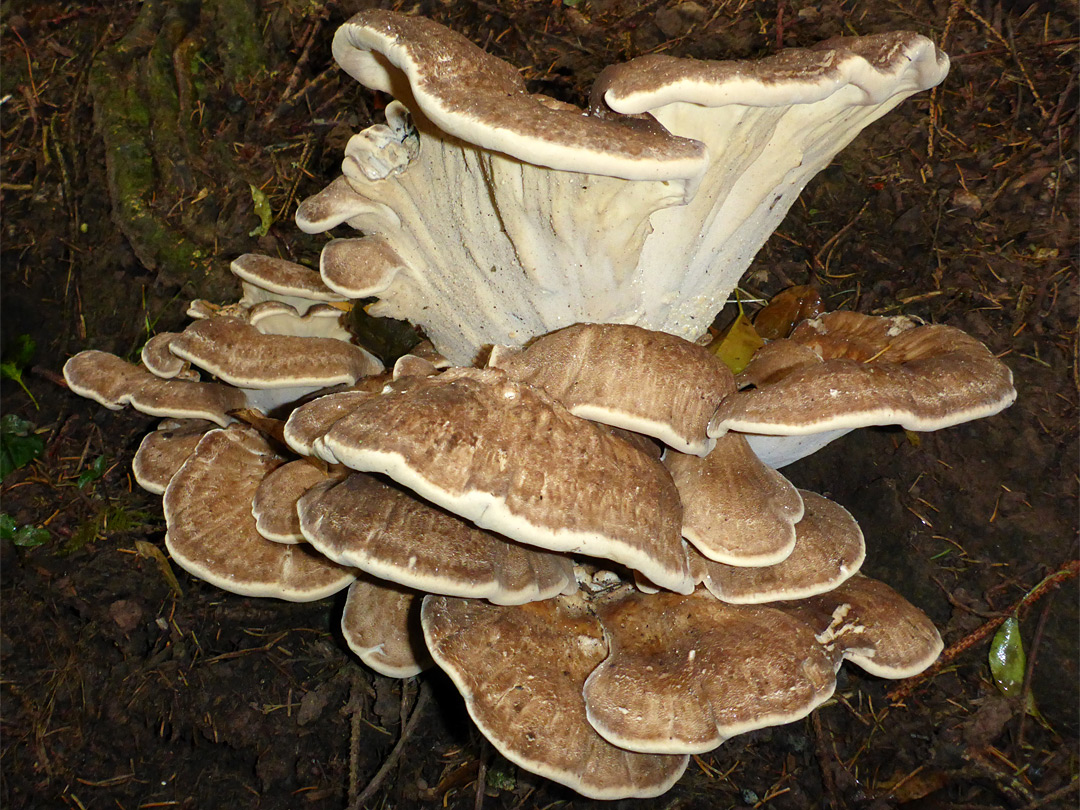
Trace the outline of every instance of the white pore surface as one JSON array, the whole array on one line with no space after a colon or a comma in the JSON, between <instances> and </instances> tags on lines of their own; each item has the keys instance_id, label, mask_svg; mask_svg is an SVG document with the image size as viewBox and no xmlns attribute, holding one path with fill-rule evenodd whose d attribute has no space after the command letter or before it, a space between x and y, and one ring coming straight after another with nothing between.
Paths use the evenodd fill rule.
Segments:
<instances>
[{"instance_id":1,"label":"white pore surface","mask_svg":"<svg viewBox=\"0 0 1080 810\"><path fill-rule=\"evenodd\" d=\"M298 219L306 230L322 230L344 221L367 234L386 238L404 264L379 294L370 314L405 319L422 326L438 350L456 364L469 364L485 344L520 345L530 338L578 322L631 323L694 340L704 332L755 255L808 181L864 128L909 95L939 82L948 68L928 41L921 41L887 74L854 57L838 82L792 82L758 100L736 80L724 84L711 107L679 100L649 110L671 133L705 143L711 162L700 175L684 181L635 180L543 168L455 138L437 125L443 111L425 108L422 93L409 100L419 137L419 154L398 174L370 181L371 141L347 154L342 166L352 197L336 182L322 199L312 197L310 211L320 210L317 223L301 208ZM416 90L392 62L362 49L388 46L375 40L335 48L336 56L355 77L375 88Z\"/></svg>"}]
</instances>

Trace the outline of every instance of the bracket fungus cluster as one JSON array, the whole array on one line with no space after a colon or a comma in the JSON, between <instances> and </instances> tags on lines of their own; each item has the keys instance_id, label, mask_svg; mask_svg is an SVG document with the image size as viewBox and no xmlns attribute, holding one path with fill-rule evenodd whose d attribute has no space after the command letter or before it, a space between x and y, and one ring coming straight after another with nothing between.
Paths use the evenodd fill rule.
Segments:
<instances>
[{"instance_id":1,"label":"bracket fungus cluster","mask_svg":"<svg viewBox=\"0 0 1080 810\"><path fill-rule=\"evenodd\" d=\"M80 353L64 366L70 389L114 409L126 405L166 419L143 441L133 462L137 481L163 498L169 552L190 573L234 593L310 601L349 588L342 624L345 639L365 663L385 676L408 677L436 664L450 674L482 733L513 762L594 798L658 796L680 778L689 758L750 729L798 720L830 697L844 659L884 678L908 677L934 661L942 642L928 618L884 584L858 574L866 549L858 524L840 505L794 486L776 469L855 426L891 424L929 431L1000 411L1015 397L1009 372L985 347L955 329L840 312L822 315L763 347L739 378L697 343L749 261L809 178L863 127L910 94L942 80L948 60L925 38L901 33L839 40L753 62L701 62L652 55L602 73L587 111L527 92L516 70L431 21L368 10L338 30L333 54L364 85L393 94L386 119L349 141L340 178L300 206L298 223L312 233L347 224L361 234L327 242L318 270L253 254L232 263L244 294L236 304L191 303L192 325L151 339L138 366L95 350ZM352 339L345 314L357 298L378 297L373 312L412 320L430 339L389 369Z\"/></svg>"}]
</instances>

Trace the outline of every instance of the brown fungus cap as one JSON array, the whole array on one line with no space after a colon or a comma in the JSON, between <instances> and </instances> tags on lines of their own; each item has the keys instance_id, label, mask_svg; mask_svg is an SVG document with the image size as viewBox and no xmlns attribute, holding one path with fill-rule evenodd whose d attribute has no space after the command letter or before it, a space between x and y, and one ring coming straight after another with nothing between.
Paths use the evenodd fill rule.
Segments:
<instances>
[{"instance_id":1,"label":"brown fungus cap","mask_svg":"<svg viewBox=\"0 0 1080 810\"><path fill-rule=\"evenodd\" d=\"M793 349L780 340L763 347L737 381L754 387L734 393L722 402L710 424L709 435L718 436L729 430L766 434L795 435L875 425L897 424L914 431L936 430L997 413L1016 400L1011 371L981 343L957 329L942 325L916 326L904 318L881 318L850 312L834 312L799 325L787 340L802 347Z\"/></svg>"},{"instance_id":2,"label":"brown fungus cap","mask_svg":"<svg viewBox=\"0 0 1080 810\"><path fill-rule=\"evenodd\" d=\"M733 378L727 367L708 350L676 336L623 324L578 324L541 336L522 351L494 347L488 365L505 370L510 377L542 389L577 416L654 437L685 454L706 455L715 443L705 435L709 420L721 400L735 390Z\"/></svg>"},{"instance_id":3,"label":"brown fungus cap","mask_svg":"<svg viewBox=\"0 0 1080 810\"><path fill-rule=\"evenodd\" d=\"M812 598L778 605L781 609L812 627L823 645L834 657L838 666L842 658L848 660L875 676L893 679L910 677L923 671L936 661L943 648L942 639L930 619L920 610L883 582L859 574L852 577L832 591Z\"/></svg>"},{"instance_id":4,"label":"brown fungus cap","mask_svg":"<svg viewBox=\"0 0 1080 810\"><path fill-rule=\"evenodd\" d=\"M355 571L338 565L311 551L306 545L285 545L269 541L259 534L251 510L251 501L261 481L284 461L257 431L236 425L228 430L212 430L202 438L193 454L168 483L163 501L167 530L166 545L174 560L190 573L225 590L248 596L275 597L290 601L315 601L343 589L355 579Z\"/></svg>"},{"instance_id":5,"label":"brown fungus cap","mask_svg":"<svg viewBox=\"0 0 1080 810\"><path fill-rule=\"evenodd\" d=\"M193 452L205 433L214 427L214 423L206 420L193 419L189 420L164 420L157 428L144 437L132 461L132 470L136 481L143 489L155 494L162 494L171 479Z\"/></svg>"},{"instance_id":6,"label":"brown fungus cap","mask_svg":"<svg viewBox=\"0 0 1080 810\"><path fill-rule=\"evenodd\" d=\"M307 337L262 334L253 326L238 319L226 317L213 317L193 323L172 341L170 351L233 385L254 389L296 388L308 386L326 387L341 384L354 384L358 379L382 372L382 364L362 348L331 338Z\"/></svg>"},{"instance_id":7,"label":"brown fungus cap","mask_svg":"<svg viewBox=\"0 0 1080 810\"><path fill-rule=\"evenodd\" d=\"M320 255L320 273L327 286L335 291L352 299L372 297L386 290L403 266L402 261L386 239L378 235L357 239L334 239L324 246Z\"/></svg>"},{"instance_id":8,"label":"brown fungus cap","mask_svg":"<svg viewBox=\"0 0 1080 810\"><path fill-rule=\"evenodd\" d=\"M259 254L244 254L233 261L230 266L231 272L244 282L244 304L251 305L272 300L292 305L302 316L311 305L321 302L342 302L348 298L329 288L323 281L318 271L290 261Z\"/></svg>"},{"instance_id":9,"label":"brown fungus cap","mask_svg":"<svg viewBox=\"0 0 1080 810\"><path fill-rule=\"evenodd\" d=\"M313 234L322 233L365 213L369 212L374 206L372 202L352 189L345 177L339 177L313 196L307 198L298 206L295 218L296 223L302 232Z\"/></svg>"},{"instance_id":10,"label":"brown fungus cap","mask_svg":"<svg viewBox=\"0 0 1080 810\"><path fill-rule=\"evenodd\" d=\"M224 427L232 421L229 412L247 407L247 397L242 391L223 384L161 379L142 367L133 365L114 355L94 350L79 353L68 360L64 367L64 376L70 389L78 395L93 399L109 409L118 410L128 404L138 411L154 416L190 419L206 419Z\"/></svg>"},{"instance_id":11,"label":"brown fungus cap","mask_svg":"<svg viewBox=\"0 0 1080 810\"><path fill-rule=\"evenodd\" d=\"M863 105L881 104L897 93L907 94L935 85L943 79L948 69L948 58L927 38L911 32L894 32L875 35L832 39L810 48L791 48L762 59L735 61L694 60L653 53L603 70L592 88L591 106L595 109L605 106L624 114L642 114L678 102L705 107L739 106L766 107L811 104L854 85L862 92Z\"/></svg>"},{"instance_id":12,"label":"brown fungus cap","mask_svg":"<svg viewBox=\"0 0 1080 810\"><path fill-rule=\"evenodd\" d=\"M388 385L381 394L359 403L353 411L340 419L312 446L324 460L362 471L383 473L433 502L486 528L532 546L613 560L640 571L657 585L681 592L693 590L680 537L682 510L675 487L664 466L600 426L576 417L543 392L510 380L499 370L452 369L434 377L405 377Z\"/></svg>"},{"instance_id":13,"label":"brown fungus cap","mask_svg":"<svg viewBox=\"0 0 1080 810\"><path fill-rule=\"evenodd\" d=\"M704 147L692 140L674 137L661 128L636 127L590 115L574 107L529 94L518 70L469 42L465 37L427 19L380 10L370 10L359 13L337 31L333 46L334 57L344 70L366 86L387 92L446 132L470 144L509 155L527 163L573 172L583 172L639 180L669 180L691 178L702 172L706 158Z\"/></svg>"},{"instance_id":14,"label":"brown fungus cap","mask_svg":"<svg viewBox=\"0 0 1080 810\"><path fill-rule=\"evenodd\" d=\"M806 715L833 694L835 683L833 662L807 625L771 607L724 604L702 588L689 595L663 594L646 595L626 586L595 600L594 609L603 627L610 654L590 675L583 690L590 724L607 740L626 749L655 753L699 753L711 750L728 738L753 729L790 722Z\"/></svg>"},{"instance_id":15,"label":"brown fungus cap","mask_svg":"<svg viewBox=\"0 0 1080 810\"><path fill-rule=\"evenodd\" d=\"M364 570L370 574L420 591L461 597L484 598L496 604L516 604L548 598L577 589L573 564L569 557L523 546L478 528L455 515L414 498L410 493L367 474L355 473L340 481L327 481L313 487L300 500L298 508L302 533L315 549L336 562Z\"/></svg>"},{"instance_id":16,"label":"brown fungus cap","mask_svg":"<svg viewBox=\"0 0 1080 810\"><path fill-rule=\"evenodd\" d=\"M710 592L720 600L735 604L754 604L806 598L832 590L857 572L865 557L865 546L862 533L856 521L843 507L815 493L800 491L805 511L802 518L795 527L796 541L792 553L780 563L762 567L737 567L711 561L691 550L690 561L695 580L703 583Z\"/></svg>"},{"instance_id":17,"label":"brown fungus cap","mask_svg":"<svg viewBox=\"0 0 1080 810\"><path fill-rule=\"evenodd\" d=\"M434 665L426 646L420 622L421 593L361 573L349 587L341 622L342 633L351 650L368 666L383 676L397 678L411 677Z\"/></svg>"},{"instance_id":18,"label":"brown fungus cap","mask_svg":"<svg viewBox=\"0 0 1080 810\"><path fill-rule=\"evenodd\" d=\"M672 475L683 504L683 535L705 558L734 566L752 566L775 565L788 557L795 545L796 531L795 525L803 516L803 503L796 488L778 472L762 463L753 452L743 436L731 433L718 439L713 450L705 458L668 451L664 457L664 464Z\"/></svg>"},{"instance_id":19,"label":"brown fungus cap","mask_svg":"<svg viewBox=\"0 0 1080 810\"><path fill-rule=\"evenodd\" d=\"M519 606L495 606L481 601L429 596L423 601L422 620L427 645L437 664L450 676L465 700L471 718L499 752L520 767L567 786L588 797L598 799L642 798L657 796L669 789L683 774L689 757L633 753L606 742L588 723L581 692L588 676L608 653L602 631L582 593Z\"/></svg>"},{"instance_id":20,"label":"brown fungus cap","mask_svg":"<svg viewBox=\"0 0 1080 810\"><path fill-rule=\"evenodd\" d=\"M190 363L174 355L170 349L172 341L179 333L163 332L152 337L142 348L140 358L144 367L156 376L166 379L176 379L192 381L197 381L201 378L198 372L190 368Z\"/></svg>"},{"instance_id":21,"label":"brown fungus cap","mask_svg":"<svg viewBox=\"0 0 1080 810\"><path fill-rule=\"evenodd\" d=\"M293 451L304 456L315 456L315 445L330 429L336 421L351 412L362 403L370 399L385 387L390 381L389 376L368 377L351 390L341 391L315 398L295 408L290 414L283 431L284 440Z\"/></svg>"},{"instance_id":22,"label":"brown fungus cap","mask_svg":"<svg viewBox=\"0 0 1080 810\"><path fill-rule=\"evenodd\" d=\"M347 471L341 468L330 468L322 462L314 459L300 459L283 464L268 474L259 485L253 497L251 508L258 532L267 539L275 542L290 544L304 542L297 510L297 503L306 492L320 483L338 481L346 475Z\"/></svg>"}]
</instances>

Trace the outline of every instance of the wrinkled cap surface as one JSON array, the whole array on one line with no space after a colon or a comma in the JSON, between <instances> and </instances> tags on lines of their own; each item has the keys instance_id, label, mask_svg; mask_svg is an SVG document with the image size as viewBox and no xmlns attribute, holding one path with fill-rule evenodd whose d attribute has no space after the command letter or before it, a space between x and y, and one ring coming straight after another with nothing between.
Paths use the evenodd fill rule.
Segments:
<instances>
[{"instance_id":1,"label":"wrinkled cap surface","mask_svg":"<svg viewBox=\"0 0 1080 810\"><path fill-rule=\"evenodd\" d=\"M683 536L707 559L734 566L753 566L774 565L789 557L795 545L796 533L795 525L803 516L803 503L797 490L785 477L759 461L742 435L731 433L720 437L712 451L704 458L668 451L663 462L671 473L683 504Z\"/></svg>"},{"instance_id":2,"label":"wrinkled cap surface","mask_svg":"<svg viewBox=\"0 0 1080 810\"><path fill-rule=\"evenodd\" d=\"M335 422L355 409L359 403L369 399L383 389L390 380L389 376L367 377L351 390L342 391L315 398L292 410L285 424L283 438L290 448L299 454L309 456L314 455L314 443L328 432Z\"/></svg>"},{"instance_id":3,"label":"wrinkled cap surface","mask_svg":"<svg viewBox=\"0 0 1080 810\"><path fill-rule=\"evenodd\" d=\"M131 364L114 355L90 349L75 355L64 364L64 376L69 388L77 395L93 399L109 409L116 410L128 405L143 413L154 416L187 419L206 419L224 427L232 421L229 411L247 407L247 397L242 391L223 384L161 379L142 367Z\"/></svg>"},{"instance_id":4,"label":"wrinkled cap surface","mask_svg":"<svg viewBox=\"0 0 1080 810\"><path fill-rule=\"evenodd\" d=\"M421 501L399 487L362 473L355 473L340 481L328 480L311 488L299 501L299 525L308 541L329 559L420 591L447 595L488 599L497 604L517 604L551 597L577 588L572 561L567 557L519 545L499 535L478 528L454 514Z\"/></svg>"},{"instance_id":5,"label":"wrinkled cap surface","mask_svg":"<svg viewBox=\"0 0 1080 810\"><path fill-rule=\"evenodd\" d=\"M680 452L701 455L708 453L715 442L706 436L707 423L722 399L735 390L733 377L727 367L708 350L676 336L623 324L578 324L541 336L520 352L495 346L488 365L504 370L512 378L542 389L577 416L657 438Z\"/></svg>"},{"instance_id":6,"label":"wrinkled cap surface","mask_svg":"<svg viewBox=\"0 0 1080 810\"><path fill-rule=\"evenodd\" d=\"M944 646L940 635L926 614L884 583L859 574L852 577L832 591L809 599L778 605L782 610L813 627L819 639L838 662L842 659L848 660L875 676L894 679L910 677L923 671L936 661Z\"/></svg>"},{"instance_id":7,"label":"wrinkled cap surface","mask_svg":"<svg viewBox=\"0 0 1080 810\"><path fill-rule=\"evenodd\" d=\"M864 94L863 104L880 104L893 94L928 88L941 82L949 69L949 59L928 38L909 32L894 32L875 35L830 39L811 48L789 48L764 59L720 61L688 59L653 53L603 70L594 85L591 102L594 108L602 104L624 114L640 114L681 101L710 108L731 105L763 107L809 104L823 99L848 86L857 86ZM896 87L898 77L902 77L908 87Z\"/></svg>"},{"instance_id":8,"label":"wrinkled cap surface","mask_svg":"<svg viewBox=\"0 0 1080 810\"><path fill-rule=\"evenodd\" d=\"M790 722L804 716L831 696L835 687L833 662L808 625L770 607L724 604L702 588L689 595L663 594L647 595L625 587L597 599L596 614L603 627L610 655L591 673L583 689L590 724L607 740L626 749L658 753L699 753L713 749L727 738L753 729Z\"/></svg>"},{"instance_id":9,"label":"wrinkled cap surface","mask_svg":"<svg viewBox=\"0 0 1080 810\"><path fill-rule=\"evenodd\" d=\"M143 439L132 461L132 469L136 482L144 489L154 494L162 494L170 480L193 452L205 433L214 427L214 423L204 420L166 420L159 425L158 429L147 434Z\"/></svg>"},{"instance_id":10,"label":"wrinkled cap surface","mask_svg":"<svg viewBox=\"0 0 1080 810\"><path fill-rule=\"evenodd\" d=\"M171 341L171 351L228 383L245 388L262 389L313 386L327 387L340 384L352 384L364 377L377 374L383 370L382 364L363 348L331 338L263 334L253 326L238 319L227 317L213 317L193 323Z\"/></svg>"},{"instance_id":11,"label":"wrinkled cap surface","mask_svg":"<svg viewBox=\"0 0 1080 810\"><path fill-rule=\"evenodd\" d=\"M340 480L346 474L345 470L329 468L323 462L313 459L300 459L285 463L270 472L258 486L252 500L251 511L256 520L256 528L262 536L271 541L290 544L304 541L296 504L306 492L321 483Z\"/></svg>"},{"instance_id":12,"label":"wrinkled cap surface","mask_svg":"<svg viewBox=\"0 0 1080 810\"><path fill-rule=\"evenodd\" d=\"M434 665L424 640L420 620L422 594L389 582L362 574L349 587L341 622L342 633L351 650L368 666L383 676L397 678L411 677Z\"/></svg>"},{"instance_id":13,"label":"wrinkled cap surface","mask_svg":"<svg viewBox=\"0 0 1080 810\"><path fill-rule=\"evenodd\" d=\"M609 559L639 570L658 585L681 591L691 590L685 553L680 539L681 505L669 474L659 462L609 433L608 429L576 417L541 391L509 380L498 370L452 369L432 377L407 377L394 382L374 397L360 400L353 411L338 419L313 448L325 460L361 471L385 474L425 498L485 528L529 545Z\"/></svg>"},{"instance_id":14,"label":"wrinkled cap surface","mask_svg":"<svg viewBox=\"0 0 1080 810\"><path fill-rule=\"evenodd\" d=\"M179 333L163 332L155 335L145 343L139 356L144 367L156 376L166 379L177 379L193 381L198 381L200 377L199 373L191 368L189 363L173 354L170 349L172 339Z\"/></svg>"},{"instance_id":15,"label":"wrinkled cap surface","mask_svg":"<svg viewBox=\"0 0 1080 810\"><path fill-rule=\"evenodd\" d=\"M260 482L283 462L261 435L251 428L236 426L206 433L191 456L169 482L162 499L167 527L166 545L174 560L190 573L227 591L249 596L277 597L289 601L315 601L345 588L355 579L355 572L327 560L304 545L285 545L268 540L259 534L251 510L252 499Z\"/></svg>"},{"instance_id":16,"label":"wrinkled cap surface","mask_svg":"<svg viewBox=\"0 0 1080 810\"><path fill-rule=\"evenodd\" d=\"M429 596L423 601L422 620L427 645L437 664L447 672L464 698L470 715L485 736L505 757L526 769L567 786L590 798L609 799L658 796L670 788L685 771L688 757L633 753L606 742L588 723L581 691L588 675L607 655L602 631L581 594L511 607L495 606L480 601Z\"/></svg>"},{"instance_id":17,"label":"wrinkled cap surface","mask_svg":"<svg viewBox=\"0 0 1080 810\"><path fill-rule=\"evenodd\" d=\"M589 115L580 110L529 94L517 69L482 50L461 35L427 19L380 10L370 10L359 13L339 29L333 44L334 57L344 70L366 86L387 92L456 138L527 162L562 170L636 179L670 180L695 176L704 168L705 152L700 143L670 135L661 128L634 126Z\"/></svg>"},{"instance_id":18,"label":"wrinkled cap surface","mask_svg":"<svg viewBox=\"0 0 1080 810\"><path fill-rule=\"evenodd\" d=\"M245 282L245 304L254 304L261 301L276 300L292 305L303 315L309 305L319 302L344 301L343 297L328 287L323 281L318 271L293 262L260 254L243 254L230 264L231 272Z\"/></svg>"},{"instance_id":19,"label":"wrinkled cap surface","mask_svg":"<svg viewBox=\"0 0 1080 810\"><path fill-rule=\"evenodd\" d=\"M714 562L691 552L690 562L696 581L702 582L710 592L720 600L736 604L752 604L806 598L832 590L858 571L865 557L865 545L862 532L853 517L841 506L817 494L801 490L800 494L805 510L801 520L795 525L796 541L792 553L780 563L762 567L737 567Z\"/></svg>"},{"instance_id":20,"label":"wrinkled cap surface","mask_svg":"<svg viewBox=\"0 0 1080 810\"><path fill-rule=\"evenodd\" d=\"M936 430L999 412L1016 400L1011 371L978 341L955 328L937 325L915 327L908 319L874 317L851 312L834 312L799 325L789 338L763 346L736 382L747 387L724 399L710 423L709 435L718 436L729 430L765 434L796 435L867 426L897 424L914 431Z\"/></svg>"}]
</instances>

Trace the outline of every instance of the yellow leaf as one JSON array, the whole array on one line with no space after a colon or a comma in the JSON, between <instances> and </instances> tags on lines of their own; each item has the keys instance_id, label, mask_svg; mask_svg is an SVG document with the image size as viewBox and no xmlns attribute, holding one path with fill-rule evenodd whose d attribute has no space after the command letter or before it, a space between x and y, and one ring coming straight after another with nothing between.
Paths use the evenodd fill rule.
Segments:
<instances>
[{"instance_id":1,"label":"yellow leaf","mask_svg":"<svg viewBox=\"0 0 1080 810\"><path fill-rule=\"evenodd\" d=\"M710 343L708 348L725 363L734 374L740 373L749 363L754 353L764 344L764 340L760 337L748 318L740 313L724 332Z\"/></svg>"},{"instance_id":2,"label":"yellow leaf","mask_svg":"<svg viewBox=\"0 0 1080 810\"><path fill-rule=\"evenodd\" d=\"M249 232L249 236L254 236L261 237L266 235L273 222L273 216L269 201L266 195L261 189L254 185L249 183L255 214L260 218L260 225Z\"/></svg>"}]
</instances>

